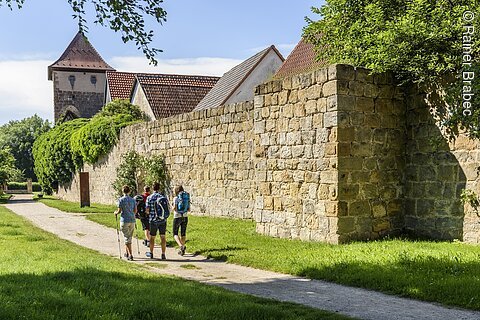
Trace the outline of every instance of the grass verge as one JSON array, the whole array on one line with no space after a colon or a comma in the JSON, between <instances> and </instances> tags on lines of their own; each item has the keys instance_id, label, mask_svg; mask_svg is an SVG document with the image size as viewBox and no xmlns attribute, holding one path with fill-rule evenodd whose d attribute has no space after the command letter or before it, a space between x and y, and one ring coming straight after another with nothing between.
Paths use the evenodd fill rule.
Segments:
<instances>
[{"instance_id":1,"label":"grass verge","mask_svg":"<svg viewBox=\"0 0 480 320\"><path fill-rule=\"evenodd\" d=\"M0 205L0 244L3 248L0 263L0 319L155 319L159 318L172 319L345 319L345 317L289 303L282 303L231 292L215 287L203 285L192 281L160 276L146 271L142 267L102 255L58 238L33 226L4 207Z\"/></svg>"},{"instance_id":2,"label":"grass verge","mask_svg":"<svg viewBox=\"0 0 480 320\"><path fill-rule=\"evenodd\" d=\"M407 297L471 309L480 310L480 299L477 294L480 290L480 247L461 243L416 241L398 239L337 245L272 238L256 234L254 222L228 219L190 216L187 237L187 250L212 258L238 264L316 279L326 280L342 284L370 289ZM107 214L86 216L91 220L114 228L114 219Z\"/></svg>"},{"instance_id":3,"label":"grass verge","mask_svg":"<svg viewBox=\"0 0 480 320\"><path fill-rule=\"evenodd\" d=\"M255 233L255 222L217 218L189 216L188 237L187 250L212 258L257 268L330 281L351 286L361 287L412 298L471 309L480 310L480 247L456 242L434 242L397 239L336 245L271 238ZM90 220L111 227L115 227L115 221L111 215L103 214L87 215ZM167 240L171 240L171 234L167 234ZM142 231L137 233L142 239ZM172 228L170 219L168 228Z\"/></svg>"},{"instance_id":4,"label":"grass verge","mask_svg":"<svg viewBox=\"0 0 480 320\"><path fill-rule=\"evenodd\" d=\"M92 203L90 207L80 207L80 204L78 203L56 199L54 196L43 195L43 197L38 197L38 194L34 194L34 199L43 203L51 207L57 208L62 211L76 213L113 213L116 209L116 205L109 205Z\"/></svg>"}]
</instances>

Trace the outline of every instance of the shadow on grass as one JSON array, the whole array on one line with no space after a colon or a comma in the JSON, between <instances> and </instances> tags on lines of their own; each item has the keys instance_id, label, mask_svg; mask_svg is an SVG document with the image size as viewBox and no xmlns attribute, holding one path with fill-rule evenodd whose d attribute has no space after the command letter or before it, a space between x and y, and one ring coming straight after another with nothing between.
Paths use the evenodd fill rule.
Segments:
<instances>
[{"instance_id":1,"label":"shadow on grass","mask_svg":"<svg viewBox=\"0 0 480 320\"><path fill-rule=\"evenodd\" d=\"M71 272L58 272L41 275L25 274L10 274L0 277L0 319L17 319L21 318L38 319L192 319L341 319L335 315L290 304L284 304L264 299L232 293L219 288L202 285L194 282L170 278L141 275L136 276L123 273L101 271L94 269L78 269Z\"/></svg>"},{"instance_id":2,"label":"shadow on grass","mask_svg":"<svg viewBox=\"0 0 480 320\"><path fill-rule=\"evenodd\" d=\"M246 250L249 248L234 246L230 246L228 245L222 248L213 248L215 249L207 248L202 250L198 250L194 253L201 255L205 253L217 252L232 251L237 251Z\"/></svg>"},{"instance_id":3,"label":"shadow on grass","mask_svg":"<svg viewBox=\"0 0 480 320\"><path fill-rule=\"evenodd\" d=\"M313 279L322 279L346 285L365 288L426 301L433 301L448 305L475 310L480 310L480 298L478 294L480 290L480 263L464 262L457 258L438 258L430 256L410 256L405 252L400 254L396 261L384 264L378 263L354 262L342 262L329 266L300 268L295 274Z\"/></svg>"},{"instance_id":4,"label":"shadow on grass","mask_svg":"<svg viewBox=\"0 0 480 320\"><path fill-rule=\"evenodd\" d=\"M208 248L201 250L196 250L194 253L195 257L197 255L203 255L209 258L215 259L215 260L224 262L229 260L229 257L233 256L235 254L228 254L229 251L240 251L249 249L244 247L230 246L228 245L222 248L216 248L212 249ZM226 253L224 254L220 254L224 252Z\"/></svg>"}]
</instances>

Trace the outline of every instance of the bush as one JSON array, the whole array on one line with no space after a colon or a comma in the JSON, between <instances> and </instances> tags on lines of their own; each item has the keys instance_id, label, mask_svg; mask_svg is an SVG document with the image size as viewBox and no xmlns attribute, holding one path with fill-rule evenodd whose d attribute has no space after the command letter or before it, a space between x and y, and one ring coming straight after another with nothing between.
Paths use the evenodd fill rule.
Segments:
<instances>
[{"instance_id":1,"label":"bush","mask_svg":"<svg viewBox=\"0 0 480 320\"><path fill-rule=\"evenodd\" d=\"M25 182L10 182L7 184L8 190L27 190L27 183ZM32 182L32 188L33 192L39 192L42 190L40 184L37 182Z\"/></svg>"},{"instance_id":2,"label":"bush","mask_svg":"<svg viewBox=\"0 0 480 320\"><path fill-rule=\"evenodd\" d=\"M8 182L7 185L8 190L27 190L27 184L24 182Z\"/></svg>"},{"instance_id":3,"label":"bush","mask_svg":"<svg viewBox=\"0 0 480 320\"><path fill-rule=\"evenodd\" d=\"M131 189L133 194L137 194L139 190L137 190L139 184L146 184L152 186L154 182L160 183L160 192L165 193L169 193L171 190L170 186L171 182L171 178L163 155L156 155L148 157L143 157L133 150L123 155L122 163L117 168L117 177L112 186L115 190L117 196L122 196L122 187L127 184Z\"/></svg>"},{"instance_id":4,"label":"bush","mask_svg":"<svg viewBox=\"0 0 480 320\"><path fill-rule=\"evenodd\" d=\"M131 151L123 155L122 163L116 168L117 177L111 186L114 188L116 196L121 196L123 193L121 188L125 185L129 186L133 195L138 194L138 181L139 171L141 166L142 158L136 151Z\"/></svg>"},{"instance_id":5,"label":"bush","mask_svg":"<svg viewBox=\"0 0 480 320\"><path fill-rule=\"evenodd\" d=\"M97 115L90 119L77 119L58 124L51 130L41 135L34 144L33 151L35 167L35 173L44 192L50 195L56 185L70 182L76 171L82 167L84 163L94 164L102 155L106 155L117 141L120 129L141 120L143 116L139 108L124 100L115 100L105 106Z\"/></svg>"},{"instance_id":6,"label":"bush","mask_svg":"<svg viewBox=\"0 0 480 320\"><path fill-rule=\"evenodd\" d=\"M41 192L42 190L41 185L37 182L33 182L32 185L32 191L35 192Z\"/></svg>"},{"instance_id":7,"label":"bush","mask_svg":"<svg viewBox=\"0 0 480 320\"><path fill-rule=\"evenodd\" d=\"M143 160L145 171L145 181L147 185L152 185L157 181L160 185L160 192L166 194L171 193L171 186L170 188L171 181L171 177L166 164L165 157L162 155L152 155L154 156L147 157Z\"/></svg>"},{"instance_id":8,"label":"bush","mask_svg":"<svg viewBox=\"0 0 480 320\"><path fill-rule=\"evenodd\" d=\"M33 148L33 152L35 168L35 173L44 192L48 194L52 194L55 184L60 183L66 183L71 181L73 175L83 164L83 160L80 156L72 154L70 143L70 139L74 132L88 123L88 120L80 118L57 125L51 130L41 135L35 142Z\"/></svg>"},{"instance_id":9,"label":"bush","mask_svg":"<svg viewBox=\"0 0 480 320\"><path fill-rule=\"evenodd\" d=\"M90 120L87 124L72 134L70 141L73 154L82 158L84 162L91 164L95 163L102 155L107 154L117 141L120 129L136 122L136 119L130 115L126 114L119 114L111 116L96 116Z\"/></svg>"},{"instance_id":10,"label":"bush","mask_svg":"<svg viewBox=\"0 0 480 320\"><path fill-rule=\"evenodd\" d=\"M126 115L130 115L134 119L139 120L145 118L142 112L138 106L132 104L127 100L115 99L103 107L101 111L95 117L105 117L117 115L122 114Z\"/></svg>"}]
</instances>

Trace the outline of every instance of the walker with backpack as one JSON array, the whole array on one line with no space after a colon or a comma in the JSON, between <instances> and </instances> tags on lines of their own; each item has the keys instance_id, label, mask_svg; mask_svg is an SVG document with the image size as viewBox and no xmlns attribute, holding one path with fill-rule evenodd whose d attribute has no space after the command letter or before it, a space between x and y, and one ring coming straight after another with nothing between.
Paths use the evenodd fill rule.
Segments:
<instances>
[{"instance_id":1,"label":"walker with backpack","mask_svg":"<svg viewBox=\"0 0 480 320\"><path fill-rule=\"evenodd\" d=\"M181 214L182 218L183 216L186 212L188 212L190 205L190 196L187 192L183 191L181 191L177 196L176 207L176 212L180 214Z\"/></svg>"}]
</instances>

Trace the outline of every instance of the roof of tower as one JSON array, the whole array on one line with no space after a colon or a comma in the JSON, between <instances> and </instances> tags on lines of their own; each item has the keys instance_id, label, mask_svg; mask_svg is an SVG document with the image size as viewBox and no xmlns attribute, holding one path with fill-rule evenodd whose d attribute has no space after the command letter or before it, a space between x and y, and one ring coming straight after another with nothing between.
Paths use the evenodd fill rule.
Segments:
<instances>
[{"instance_id":1,"label":"roof of tower","mask_svg":"<svg viewBox=\"0 0 480 320\"><path fill-rule=\"evenodd\" d=\"M71 42L58 60L48 67L48 79L52 81L52 71L55 70L95 70L99 71L114 70L111 66L107 64L81 31L77 33L77 34Z\"/></svg>"},{"instance_id":2,"label":"roof of tower","mask_svg":"<svg viewBox=\"0 0 480 320\"><path fill-rule=\"evenodd\" d=\"M312 71L323 66L325 66L325 62L316 60L316 54L313 45L307 42L302 38L284 62L281 67L274 76L276 79L307 72Z\"/></svg>"}]
</instances>

